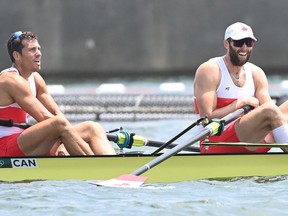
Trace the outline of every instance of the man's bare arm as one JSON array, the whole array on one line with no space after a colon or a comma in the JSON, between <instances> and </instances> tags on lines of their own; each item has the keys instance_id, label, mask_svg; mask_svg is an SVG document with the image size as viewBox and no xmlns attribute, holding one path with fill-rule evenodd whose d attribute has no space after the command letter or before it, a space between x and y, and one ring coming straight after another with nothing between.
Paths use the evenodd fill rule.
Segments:
<instances>
[{"instance_id":1,"label":"man's bare arm","mask_svg":"<svg viewBox=\"0 0 288 216\"><path fill-rule=\"evenodd\" d=\"M46 108L50 112L54 115L63 115L59 107L56 103L51 95L48 91L47 86L43 78L36 72L33 74L35 80L37 91L37 98Z\"/></svg>"},{"instance_id":2,"label":"man's bare arm","mask_svg":"<svg viewBox=\"0 0 288 216\"><path fill-rule=\"evenodd\" d=\"M33 117L35 119L38 121L42 121L49 118L53 116L53 114L47 110L33 94L29 85L28 81L23 78L23 77L16 75L12 76L9 76L6 81L3 87L5 88L7 93L8 93L12 100L14 102L18 103L20 107Z\"/></svg>"}]
</instances>

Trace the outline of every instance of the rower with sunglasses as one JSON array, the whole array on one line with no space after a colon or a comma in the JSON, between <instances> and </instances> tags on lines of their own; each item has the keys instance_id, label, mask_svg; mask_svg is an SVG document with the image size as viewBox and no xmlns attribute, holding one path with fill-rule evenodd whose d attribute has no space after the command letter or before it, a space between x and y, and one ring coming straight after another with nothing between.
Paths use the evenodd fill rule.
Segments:
<instances>
[{"instance_id":1,"label":"rower with sunglasses","mask_svg":"<svg viewBox=\"0 0 288 216\"><path fill-rule=\"evenodd\" d=\"M100 124L90 121L83 122L73 125L67 120L49 93L45 82L40 74L42 54L41 47L35 34L27 31L17 31L10 36L7 42L7 47L9 56L12 62L12 66L0 72L0 120L7 120L8 124L1 124L0 129L0 156L43 156L65 154L76 155L115 154L115 150L107 138L106 133ZM27 119L30 114L37 122L37 123L25 129L16 125L26 125Z\"/></svg>"},{"instance_id":2,"label":"rower with sunglasses","mask_svg":"<svg viewBox=\"0 0 288 216\"><path fill-rule=\"evenodd\" d=\"M194 103L196 112L201 116L206 116L210 119L214 118L219 119L246 105L250 105L255 108L250 112L233 122L227 125L223 128L223 132L216 136L212 136L208 138L210 142L265 142L288 143L288 127L287 123L288 115L288 102L283 103L280 107L276 106L269 95L268 88L268 80L263 70L259 67L249 62L256 39L250 26L240 22L231 25L226 29L224 39L224 46L227 52L224 56L213 58L202 64L198 67L195 75L194 84ZM203 139L200 143L201 153L238 153L267 152L269 148L260 148L254 149L243 147L209 146L208 148L201 145ZM283 147L282 151L287 151Z\"/></svg>"}]
</instances>

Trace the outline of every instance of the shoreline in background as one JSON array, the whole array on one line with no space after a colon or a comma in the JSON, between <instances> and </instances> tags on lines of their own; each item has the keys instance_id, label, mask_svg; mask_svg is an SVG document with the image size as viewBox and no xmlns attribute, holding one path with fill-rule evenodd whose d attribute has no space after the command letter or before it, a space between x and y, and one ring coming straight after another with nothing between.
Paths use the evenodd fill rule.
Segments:
<instances>
[{"instance_id":1,"label":"shoreline in background","mask_svg":"<svg viewBox=\"0 0 288 216\"><path fill-rule=\"evenodd\" d=\"M48 76L44 77L46 81L47 85L52 86L57 92L57 87L59 91L63 93L83 93L92 94L99 93L99 89L104 94L106 89L111 92L122 93L157 93L162 92L170 93L172 92L188 94L193 94L193 80L194 76L181 75L175 76L123 76L112 77L94 76ZM269 91L272 96L277 96L287 94L288 90L288 74L282 74L276 73L272 75L267 75L269 83Z\"/></svg>"},{"instance_id":2,"label":"shoreline in background","mask_svg":"<svg viewBox=\"0 0 288 216\"><path fill-rule=\"evenodd\" d=\"M189 68L185 69L177 69L168 71L166 70L160 70L138 71L133 70L123 71L78 71L56 72L58 71L48 72L44 69L42 70L45 72L40 72L43 77L47 80L59 80L57 79L64 80L78 80L96 79L105 80L115 79L132 80L142 78L146 80L153 79L160 79L164 77L174 78L181 77L190 77L193 79L197 68ZM268 77L284 77L288 78L287 68L262 68Z\"/></svg>"}]
</instances>

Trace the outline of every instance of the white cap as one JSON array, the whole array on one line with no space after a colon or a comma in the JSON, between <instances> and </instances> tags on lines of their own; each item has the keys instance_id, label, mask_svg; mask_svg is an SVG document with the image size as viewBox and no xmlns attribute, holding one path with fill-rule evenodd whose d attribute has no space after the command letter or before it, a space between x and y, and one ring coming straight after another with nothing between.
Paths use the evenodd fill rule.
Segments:
<instances>
[{"instance_id":1,"label":"white cap","mask_svg":"<svg viewBox=\"0 0 288 216\"><path fill-rule=\"evenodd\" d=\"M232 38L234 40L240 40L244 38L251 38L257 41L257 39L255 38L252 30L251 27L245 24L240 22L237 22L233 24L229 26L228 26L225 32L225 36L224 39L227 40L228 38Z\"/></svg>"}]
</instances>

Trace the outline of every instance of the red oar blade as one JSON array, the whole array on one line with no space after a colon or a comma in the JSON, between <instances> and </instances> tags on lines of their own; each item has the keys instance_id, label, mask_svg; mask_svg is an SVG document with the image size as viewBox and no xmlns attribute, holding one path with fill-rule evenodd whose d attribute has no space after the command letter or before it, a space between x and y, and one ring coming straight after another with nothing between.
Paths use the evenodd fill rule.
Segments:
<instances>
[{"instance_id":1,"label":"red oar blade","mask_svg":"<svg viewBox=\"0 0 288 216\"><path fill-rule=\"evenodd\" d=\"M100 182L92 183L93 184L98 186L115 187L122 187L133 188L140 187L148 178L149 177L142 176L138 176L130 174L125 174L113 179L108 180Z\"/></svg>"}]
</instances>

